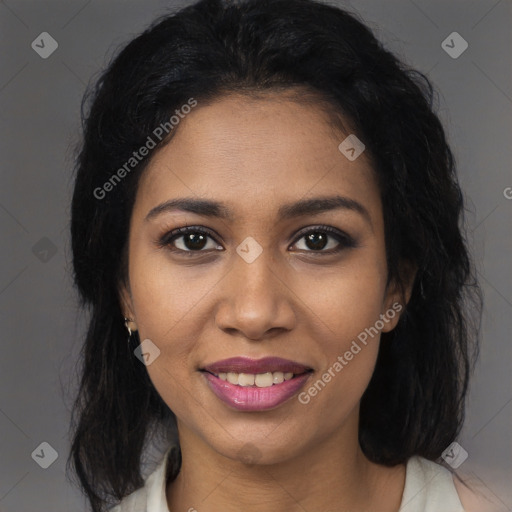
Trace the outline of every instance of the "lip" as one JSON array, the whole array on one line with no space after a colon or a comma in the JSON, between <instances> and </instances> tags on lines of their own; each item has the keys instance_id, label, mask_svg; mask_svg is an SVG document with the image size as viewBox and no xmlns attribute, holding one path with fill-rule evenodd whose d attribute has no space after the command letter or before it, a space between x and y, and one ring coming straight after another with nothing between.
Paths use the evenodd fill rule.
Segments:
<instances>
[{"instance_id":1,"label":"lip","mask_svg":"<svg viewBox=\"0 0 512 512\"><path fill-rule=\"evenodd\" d=\"M313 369L301 363L277 357L266 357L259 359L253 359L246 357L234 357L222 360L204 366L201 370L215 374L232 372L237 373L246 373L255 374L280 371L284 373L289 372L296 374L302 374Z\"/></svg>"},{"instance_id":2,"label":"lip","mask_svg":"<svg viewBox=\"0 0 512 512\"><path fill-rule=\"evenodd\" d=\"M201 372L210 388L217 397L227 405L237 410L244 411L261 411L274 408L282 404L298 393L312 374L312 372L307 372L296 376L279 384L273 384L272 386L263 388L246 386L246 387L235 385L221 379L208 371Z\"/></svg>"}]
</instances>

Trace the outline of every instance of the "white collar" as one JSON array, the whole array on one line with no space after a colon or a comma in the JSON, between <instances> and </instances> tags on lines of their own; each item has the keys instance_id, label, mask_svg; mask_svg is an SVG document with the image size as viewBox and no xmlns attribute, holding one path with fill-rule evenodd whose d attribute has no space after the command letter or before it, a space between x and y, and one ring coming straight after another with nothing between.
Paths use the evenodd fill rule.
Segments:
<instances>
[{"instance_id":1,"label":"white collar","mask_svg":"<svg viewBox=\"0 0 512 512\"><path fill-rule=\"evenodd\" d=\"M154 471L147 478L144 486L146 493L146 506L148 512L169 512L167 504L166 492L170 453L175 446L170 446Z\"/></svg>"}]
</instances>

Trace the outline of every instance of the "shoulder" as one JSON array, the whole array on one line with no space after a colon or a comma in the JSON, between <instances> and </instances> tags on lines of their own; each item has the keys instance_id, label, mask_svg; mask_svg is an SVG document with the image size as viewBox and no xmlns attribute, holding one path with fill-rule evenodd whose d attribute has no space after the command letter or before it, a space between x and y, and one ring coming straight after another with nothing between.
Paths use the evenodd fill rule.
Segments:
<instances>
[{"instance_id":1,"label":"shoulder","mask_svg":"<svg viewBox=\"0 0 512 512\"><path fill-rule=\"evenodd\" d=\"M457 475L453 475L453 482L465 512L497 512L503 510L502 506L495 502L492 496L490 496L488 490L478 480L465 478L463 482Z\"/></svg>"},{"instance_id":2,"label":"shoulder","mask_svg":"<svg viewBox=\"0 0 512 512\"><path fill-rule=\"evenodd\" d=\"M407 461L405 486L401 505L400 512L469 512L464 509L455 487L451 472L443 466L420 456L413 456Z\"/></svg>"},{"instance_id":3,"label":"shoulder","mask_svg":"<svg viewBox=\"0 0 512 512\"><path fill-rule=\"evenodd\" d=\"M407 464L406 480L402 504L399 512L497 512L503 510L494 500L482 483L476 479L467 477L461 478L457 473L453 473L442 465L419 456L415 456L410 458Z\"/></svg>"},{"instance_id":4,"label":"shoulder","mask_svg":"<svg viewBox=\"0 0 512 512\"><path fill-rule=\"evenodd\" d=\"M107 512L139 512L143 511L150 512L168 512L166 497L166 483L168 475L169 464L169 460L172 449L171 446L165 453L155 469L145 480L143 488L138 489L122 499L120 503Z\"/></svg>"}]
</instances>

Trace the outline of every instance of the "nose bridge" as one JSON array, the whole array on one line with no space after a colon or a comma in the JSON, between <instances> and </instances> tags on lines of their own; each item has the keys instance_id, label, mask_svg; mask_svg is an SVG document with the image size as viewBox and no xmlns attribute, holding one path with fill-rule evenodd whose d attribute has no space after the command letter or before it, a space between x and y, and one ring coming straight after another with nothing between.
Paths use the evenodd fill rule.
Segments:
<instances>
[{"instance_id":1,"label":"nose bridge","mask_svg":"<svg viewBox=\"0 0 512 512\"><path fill-rule=\"evenodd\" d=\"M255 246L256 242L252 240L247 240L238 247L232 271L232 277L236 281L236 285L232 291L240 302L250 301L258 301L260 305L266 303L275 301L275 292L279 293L276 275L275 262L270 250Z\"/></svg>"},{"instance_id":2,"label":"nose bridge","mask_svg":"<svg viewBox=\"0 0 512 512\"><path fill-rule=\"evenodd\" d=\"M280 272L275 265L275 260L270 250L263 249L253 260L256 248L248 241L249 246L245 247L243 243L239 246L237 253L242 249L241 254L234 255L233 265L227 279L227 285L221 306L217 313L217 323L220 328L227 329L234 329L243 333L245 337L256 339L262 337L267 330L274 328L290 328L293 321L293 312L286 293L286 288L278 277Z\"/></svg>"}]
</instances>

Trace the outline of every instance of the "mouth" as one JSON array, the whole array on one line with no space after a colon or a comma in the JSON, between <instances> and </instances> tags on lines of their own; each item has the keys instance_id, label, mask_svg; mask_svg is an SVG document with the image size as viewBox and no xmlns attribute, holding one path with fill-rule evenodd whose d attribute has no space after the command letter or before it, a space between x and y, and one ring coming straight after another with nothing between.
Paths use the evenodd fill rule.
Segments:
<instances>
[{"instance_id":1,"label":"mouth","mask_svg":"<svg viewBox=\"0 0 512 512\"><path fill-rule=\"evenodd\" d=\"M313 373L311 368L299 373L275 371L255 374L251 373L223 372L216 373L205 370L201 370L233 385L244 387L254 387L265 388L280 384L286 381L296 378L305 374L306 373Z\"/></svg>"},{"instance_id":2,"label":"mouth","mask_svg":"<svg viewBox=\"0 0 512 512\"><path fill-rule=\"evenodd\" d=\"M216 362L198 370L204 374L206 382L215 395L224 403L235 409L245 411L260 411L275 408L283 403L299 392L314 371L313 369L300 363L280 358L270 357L257 360L242 357L238 357Z\"/></svg>"},{"instance_id":3,"label":"mouth","mask_svg":"<svg viewBox=\"0 0 512 512\"><path fill-rule=\"evenodd\" d=\"M278 357L266 357L258 359L254 359L243 356L238 356L214 362L206 365L199 369L215 374L231 372L238 373L248 373L255 374L280 371L284 373L289 372L296 374L300 374L313 369L307 365L294 361Z\"/></svg>"}]
</instances>

